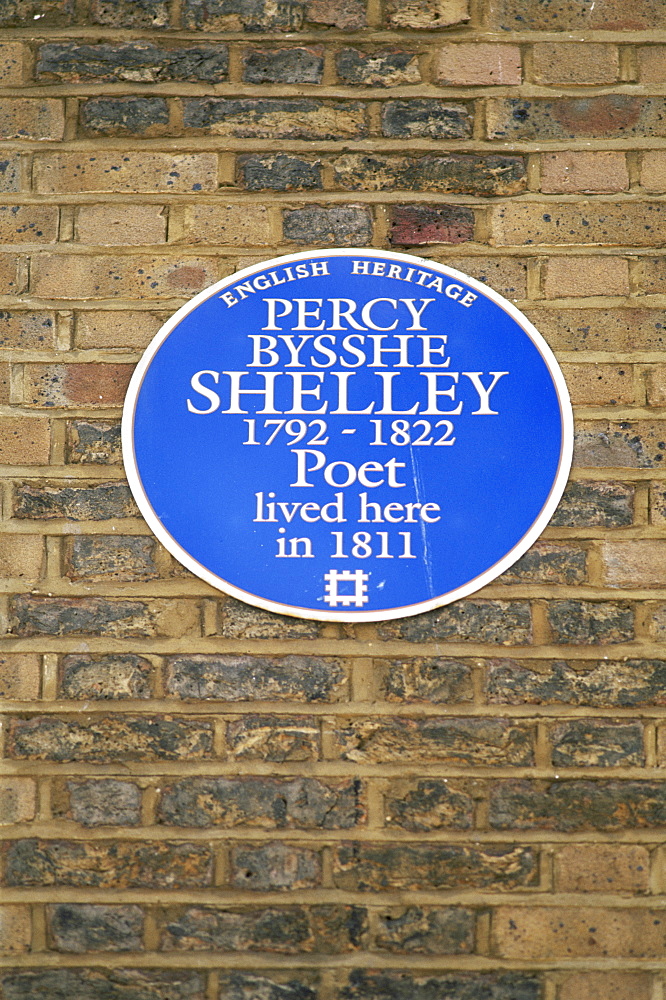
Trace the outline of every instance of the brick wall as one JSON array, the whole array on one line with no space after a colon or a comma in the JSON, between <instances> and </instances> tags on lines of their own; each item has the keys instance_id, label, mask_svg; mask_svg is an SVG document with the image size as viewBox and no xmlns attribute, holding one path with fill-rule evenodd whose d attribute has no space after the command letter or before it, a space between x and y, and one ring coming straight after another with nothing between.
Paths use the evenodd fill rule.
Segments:
<instances>
[{"instance_id":1,"label":"brick wall","mask_svg":"<svg viewBox=\"0 0 666 1000\"><path fill-rule=\"evenodd\" d=\"M1 0L0 388L2 687L8 708L0 789L3 819L0 998L9 1000L661 1000L665 978L666 637L666 260L662 248L666 205L666 6L657 0L373 0L200 0ZM411 249L482 279L524 308L559 355L577 409L577 448L571 484L544 538L513 568L478 595L438 611L390 623L346 627L282 618L228 600L181 569L147 532L123 480L117 420L131 368L161 321L196 292L250 261L331 243Z\"/></svg>"}]
</instances>

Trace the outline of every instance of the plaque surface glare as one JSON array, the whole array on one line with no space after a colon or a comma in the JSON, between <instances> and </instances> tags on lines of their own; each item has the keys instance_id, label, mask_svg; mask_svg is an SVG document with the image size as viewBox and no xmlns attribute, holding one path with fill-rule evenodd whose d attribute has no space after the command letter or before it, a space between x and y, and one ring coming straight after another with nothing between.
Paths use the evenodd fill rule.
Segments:
<instances>
[{"instance_id":1,"label":"plaque surface glare","mask_svg":"<svg viewBox=\"0 0 666 1000\"><path fill-rule=\"evenodd\" d=\"M237 273L200 293L166 323L146 350L129 386L123 418L123 451L130 487L152 532L181 563L210 584L246 602L279 613L320 620L376 621L402 617L438 607L477 591L516 561L538 537L555 510L568 476L572 450L572 414L563 377L546 342L516 308L488 287L450 268L415 256L377 250L355 249L296 254L267 261Z\"/></svg>"}]
</instances>

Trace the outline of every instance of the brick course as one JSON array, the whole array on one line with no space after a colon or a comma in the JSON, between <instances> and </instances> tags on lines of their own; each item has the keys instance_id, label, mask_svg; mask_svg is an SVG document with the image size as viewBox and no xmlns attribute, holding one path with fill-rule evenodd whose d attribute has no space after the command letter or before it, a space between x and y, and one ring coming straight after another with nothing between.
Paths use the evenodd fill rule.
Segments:
<instances>
[{"instance_id":1,"label":"brick course","mask_svg":"<svg viewBox=\"0 0 666 1000\"><path fill-rule=\"evenodd\" d=\"M7 702L0 787L2 1000L420 1000L656 1000L664 994L663 844L666 825L666 479L666 260L663 249L666 178L666 17L662 0L385 0L181 0L4 0L0 15L0 295L0 694ZM265 612L213 591L178 564L147 531L124 478L120 434L121 405L135 362L166 319L192 295L260 258L332 245L409 249L489 283L525 311L560 359L575 409L576 445L573 476L543 538L483 592L426 614L362 627L325 624Z\"/></svg>"}]
</instances>

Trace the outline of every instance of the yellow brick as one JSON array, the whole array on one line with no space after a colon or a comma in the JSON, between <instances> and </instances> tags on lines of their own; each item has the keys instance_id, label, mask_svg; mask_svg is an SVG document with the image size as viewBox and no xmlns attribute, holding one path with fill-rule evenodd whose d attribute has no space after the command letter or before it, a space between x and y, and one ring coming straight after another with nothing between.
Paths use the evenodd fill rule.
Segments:
<instances>
[{"instance_id":1,"label":"yellow brick","mask_svg":"<svg viewBox=\"0 0 666 1000\"><path fill-rule=\"evenodd\" d=\"M653 539L619 542L604 542L601 547L604 580L609 586L625 588L655 587L660 588L666 586L666 540Z\"/></svg>"},{"instance_id":2,"label":"yellow brick","mask_svg":"<svg viewBox=\"0 0 666 1000\"><path fill-rule=\"evenodd\" d=\"M462 86L479 85L517 85L521 83L521 59L519 46L485 43L472 44L444 44L437 53L435 70L437 83Z\"/></svg>"},{"instance_id":3,"label":"yellow brick","mask_svg":"<svg viewBox=\"0 0 666 1000\"><path fill-rule=\"evenodd\" d=\"M263 205L228 204L226 205L188 205L185 210L184 233L182 242L191 243L207 243L238 246L267 245L271 243L270 223L267 209Z\"/></svg>"},{"instance_id":4,"label":"yellow brick","mask_svg":"<svg viewBox=\"0 0 666 1000\"><path fill-rule=\"evenodd\" d=\"M146 245L163 243L166 239L166 215L164 207L160 205L123 205L111 204L83 206L78 210L76 226L77 239L80 243L103 245Z\"/></svg>"},{"instance_id":5,"label":"yellow brick","mask_svg":"<svg viewBox=\"0 0 666 1000\"><path fill-rule=\"evenodd\" d=\"M36 785L33 779L16 777L1 777L0 782L0 824L5 825L30 821L35 818L36 806Z\"/></svg>"},{"instance_id":6,"label":"yellow brick","mask_svg":"<svg viewBox=\"0 0 666 1000\"><path fill-rule=\"evenodd\" d=\"M0 655L0 697L10 700L25 701L35 700L39 697L40 687L41 659L37 654L29 653L9 653Z\"/></svg>"},{"instance_id":7,"label":"yellow brick","mask_svg":"<svg viewBox=\"0 0 666 1000\"><path fill-rule=\"evenodd\" d=\"M612 193L627 190L629 186L629 179L625 153L613 151L563 151L543 154L541 158L541 190L545 193L567 193L571 192Z\"/></svg>"},{"instance_id":8,"label":"yellow brick","mask_svg":"<svg viewBox=\"0 0 666 1000\"><path fill-rule=\"evenodd\" d=\"M562 363L562 368L573 403L581 405L612 405L620 403L631 404L634 400L633 366L628 364L580 363Z\"/></svg>"},{"instance_id":9,"label":"yellow brick","mask_svg":"<svg viewBox=\"0 0 666 1000\"><path fill-rule=\"evenodd\" d=\"M651 192L662 192L666 191L666 150L644 152L642 157L641 172L640 176L642 187Z\"/></svg>"},{"instance_id":10,"label":"yellow brick","mask_svg":"<svg viewBox=\"0 0 666 1000\"><path fill-rule=\"evenodd\" d=\"M617 47L612 45L588 43L580 44L543 42L533 45L533 81L542 85L596 84L611 83L617 80L619 71L619 59Z\"/></svg>"},{"instance_id":11,"label":"yellow brick","mask_svg":"<svg viewBox=\"0 0 666 1000\"><path fill-rule=\"evenodd\" d=\"M0 417L0 464L21 465L38 465L48 463L50 448L50 429L49 420L42 418L14 417Z\"/></svg>"},{"instance_id":12,"label":"yellow brick","mask_svg":"<svg viewBox=\"0 0 666 1000\"><path fill-rule=\"evenodd\" d=\"M43 538L37 535L17 534L6 534L0 537L0 576L21 579L37 580L41 575L43 566L44 550Z\"/></svg>"},{"instance_id":13,"label":"yellow brick","mask_svg":"<svg viewBox=\"0 0 666 1000\"><path fill-rule=\"evenodd\" d=\"M575 257L567 255L548 259L545 268L544 292L547 298L599 296L628 295L630 291L629 280L629 265L626 259L618 257Z\"/></svg>"}]
</instances>

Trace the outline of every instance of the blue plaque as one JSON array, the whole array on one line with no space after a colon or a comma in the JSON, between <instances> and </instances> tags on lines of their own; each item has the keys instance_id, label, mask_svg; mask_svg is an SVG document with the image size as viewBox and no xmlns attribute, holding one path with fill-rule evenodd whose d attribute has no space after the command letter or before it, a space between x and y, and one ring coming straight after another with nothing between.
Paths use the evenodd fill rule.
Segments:
<instances>
[{"instance_id":1,"label":"blue plaque","mask_svg":"<svg viewBox=\"0 0 666 1000\"><path fill-rule=\"evenodd\" d=\"M417 257L372 248L299 253L251 266L200 293L165 324L147 349L130 384L123 417L123 444L128 479L141 512L155 535L182 564L208 583L241 600L271 611L318 620L373 621L402 617L441 606L477 591L513 564L537 538L552 515L564 489L572 453L572 414L564 380L550 349L529 321L510 303L479 282L445 266Z\"/></svg>"}]
</instances>

